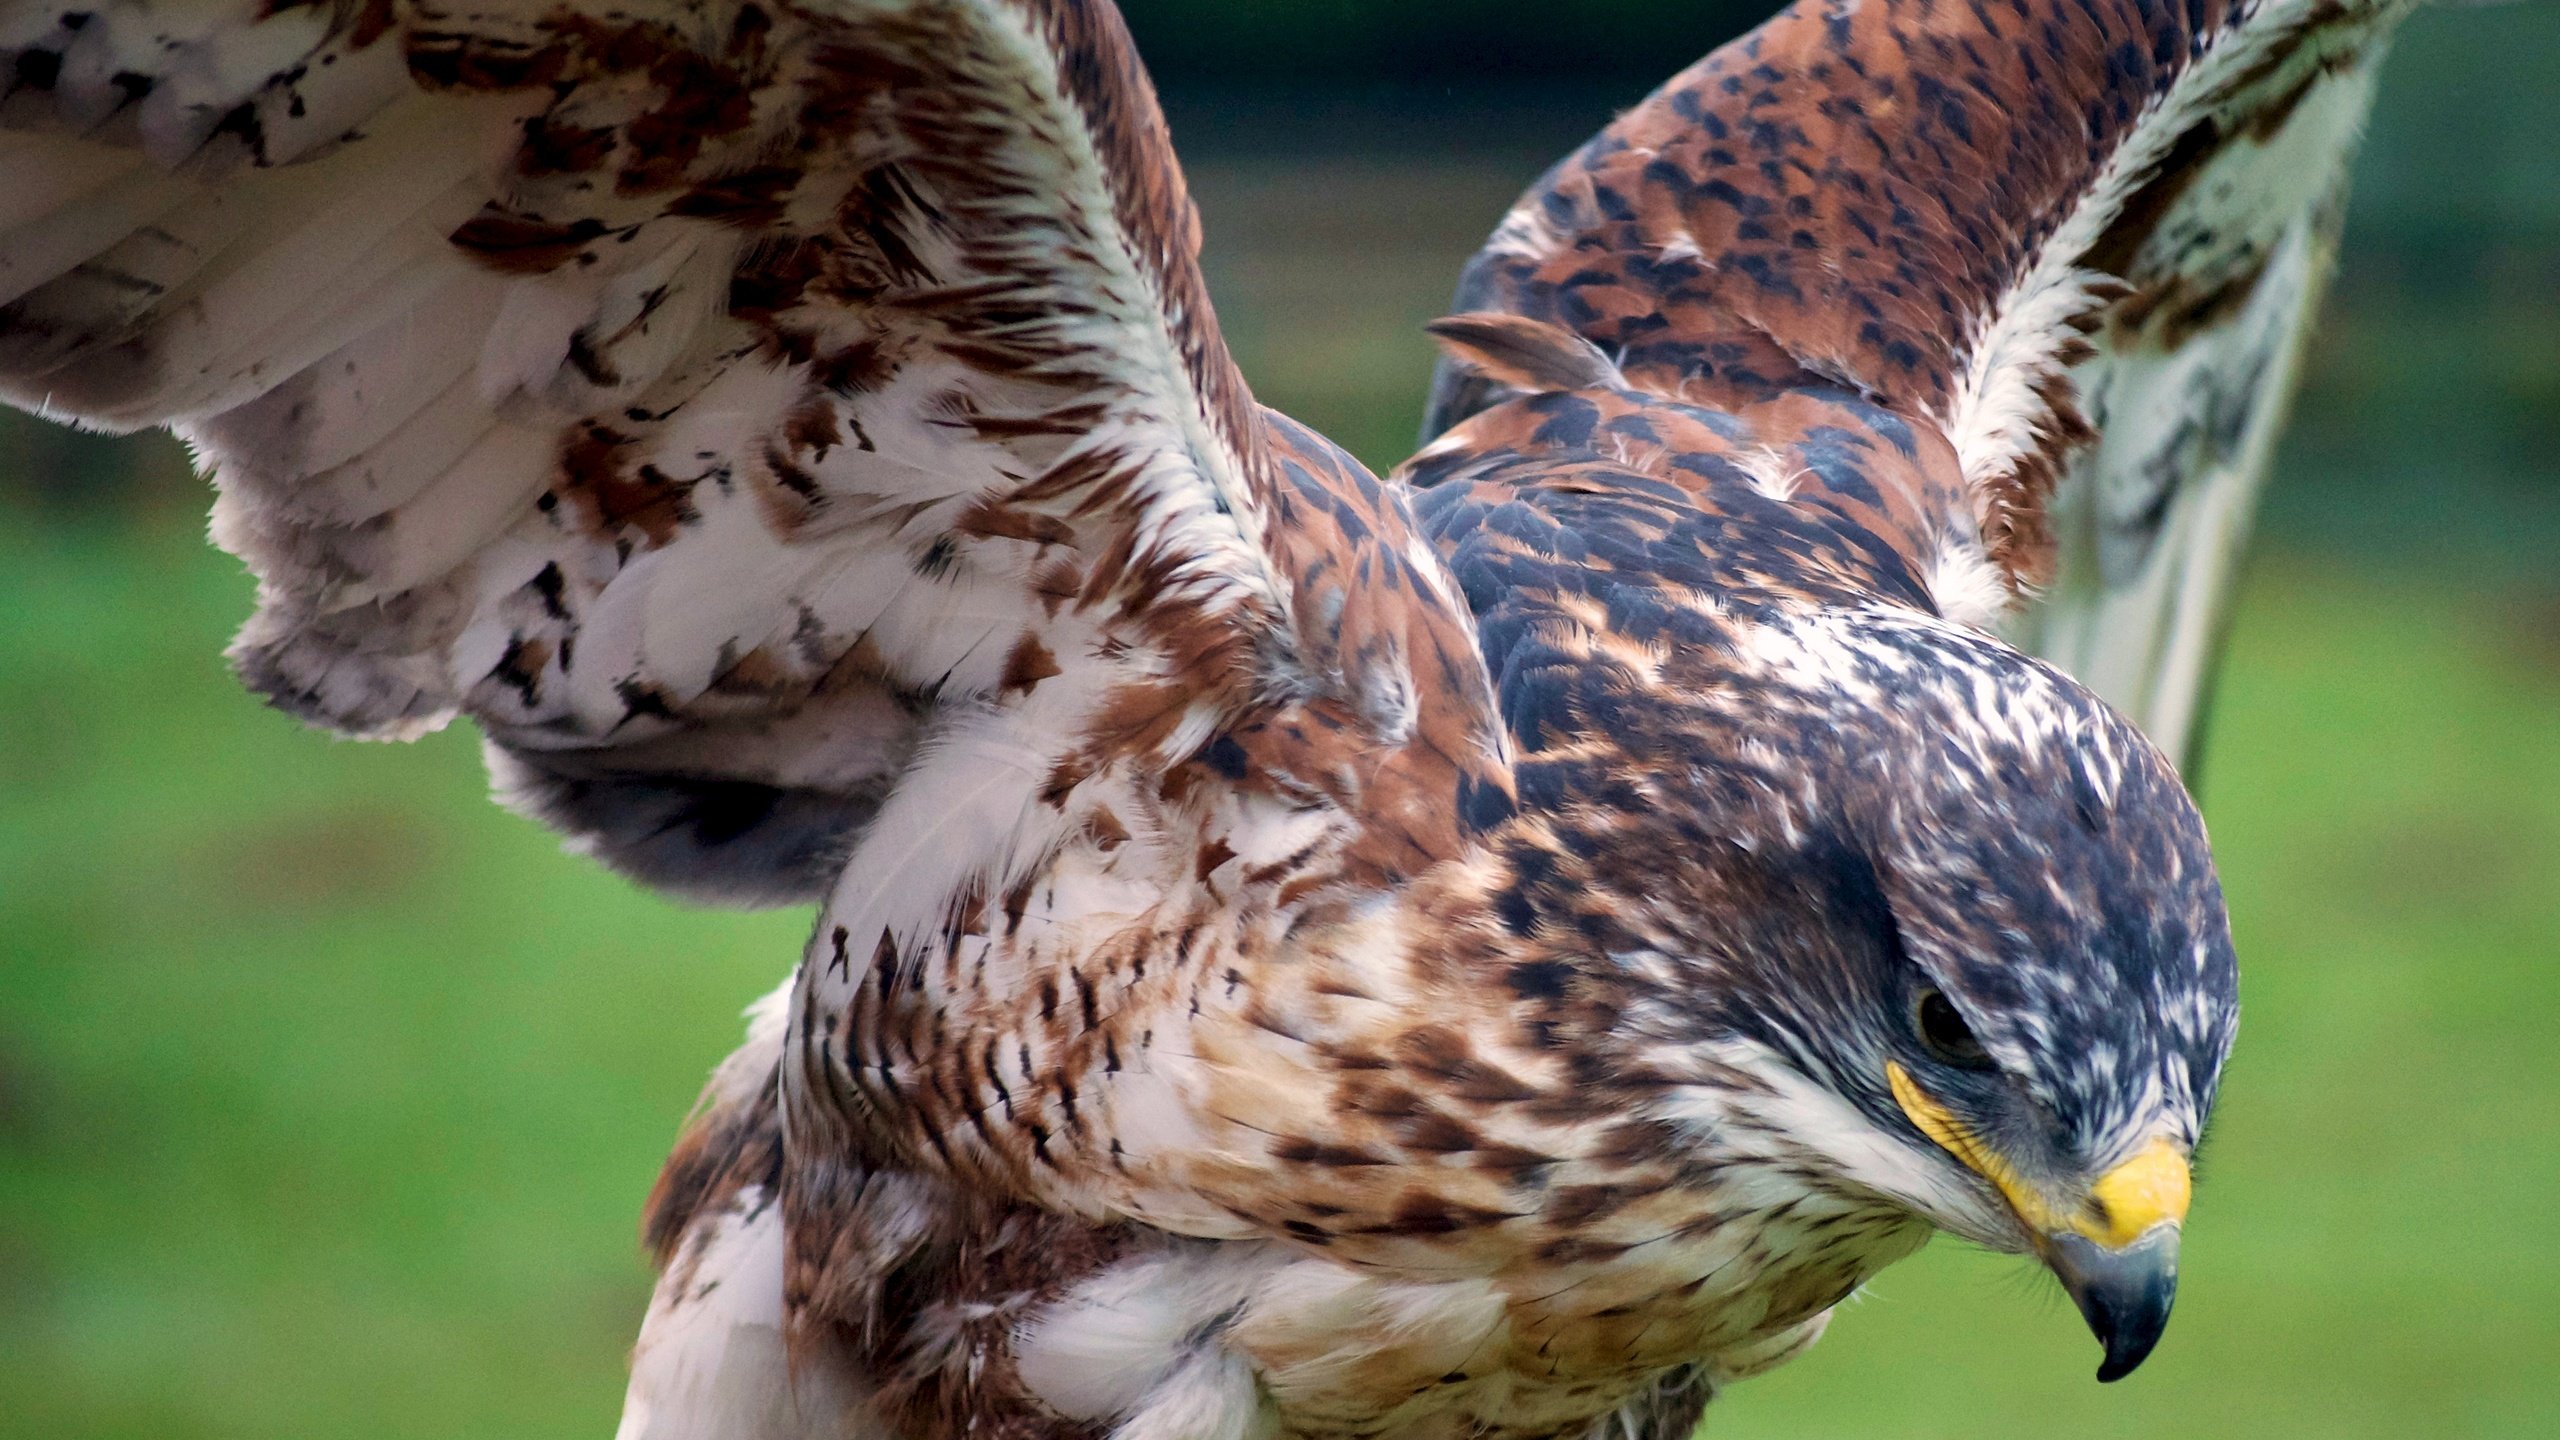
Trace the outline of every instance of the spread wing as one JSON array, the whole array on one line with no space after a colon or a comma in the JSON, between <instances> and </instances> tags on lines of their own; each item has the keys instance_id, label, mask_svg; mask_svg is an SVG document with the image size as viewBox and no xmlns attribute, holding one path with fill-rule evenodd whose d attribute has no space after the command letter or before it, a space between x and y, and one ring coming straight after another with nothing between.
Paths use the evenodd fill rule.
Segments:
<instances>
[{"instance_id":1,"label":"spread wing","mask_svg":"<svg viewBox=\"0 0 2560 1440\"><path fill-rule=\"evenodd\" d=\"M900 1184L875 1143L830 1125L984 1134L983 1170L1106 1159L1068 1153L1106 1102L1121 1052L1059 1035L1075 1063L1103 1067L1085 1093L1017 1077L1011 1092L992 1045L963 1053L936 1010L912 1051L892 987L939 956L934 987L900 992L901 1007L955 988L954 1025L1006 1025L1022 1065L1049 1032L1118 1004L1161 944L1255 924L1279 932L1314 904L1357 910L1492 824L1511 804L1499 727L1463 603L1394 493L1321 438L1254 407L1217 332L1195 260L1198 230L1153 99L1114 12L1076 0L0 0L0 398L95 427L170 426L188 438L219 485L214 533L260 580L258 610L233 649L247 682L280 706L337 732L404 737L463 715L485 733L507 797L645 881L704 898L778 902L833 896L812 964L716 1080L654 1206L653 1239L666 1268L637 1359L625 1434L799 1434L826 1417L863 1412L867 1385L822 1359L785 1356L786 1315L813 1305L805 1273L852 1293L884 1267L821 1182L877 1199ZM1075 967L1128 931L1134 965ZM1161 962L1156 987L1208 984Z\"/></svg>"},{"instance_id":2,"label":"spread wing","mask_svg":"<svg viewBox=\"0 0 2560 1440\"><path fill-rule=\"evenodd\" d=\"M1110 9L1034 0L839 0L807 8L776 4L187 0L4 1L0 24L0 398L100 429L174 428L219 484L214 534L258 574L259 606L231 653L246 682L290 712L350 736L410 737L465 713L482 726L501 793L640 879L702 898L774 903L818 896L937 713L1056 692L1059 724L1141 677L1166 692L1121 716L1133 733L1238 700L1286 634L1297 583L1271 537L1279 462L1313 440L1274 442L1226 354L1194 263L1197 227L1148 90Z\"/></svg>"},{"instance_id":3,"label":"spread wing","mask_svg":"<svg viewBox=\"0 0 2560 1440\"><path fill-rule=\"evenodd\" d=\"M2069 371L2080 414L2094 436L2070 451L2046 510L2054 556L2048 581L2009 622L2010 638L2082 679L2132 717L2171 755L2192 763L2230 587L2335 255L2349 163L2369 109L2388 24L2341 13L2230 80L2227 90L2155 121L2171 139L2074 264L2091 275L2090 354Z\"/></svg>"},{"instance_id":4,"label":"spread wing","mask_svg":"<svg viewBox=\"0 0 2560 1440\"><path fill-rule=\"evenodd\" d=\"M1845 387L1938 430L1961 462L1974 556L1999 583L1984 604L1965 604L1964 565L1940 562L1941 606L1977 623L1997 623L2125 708L2173 755L2188 746L2224 596L2332 249L2345 171L2383 47L2407 0L2038 0L1974 8L1904 0L1806 0L1672 82L1546 176L1467 268L1455 309L1520 315L1564 326L1593 342L1636 384L1672 395L1698 383ZM1434 436L1507 393L1481 364L1443 366L1424 434Z\"/></svg>"}]
</instances>

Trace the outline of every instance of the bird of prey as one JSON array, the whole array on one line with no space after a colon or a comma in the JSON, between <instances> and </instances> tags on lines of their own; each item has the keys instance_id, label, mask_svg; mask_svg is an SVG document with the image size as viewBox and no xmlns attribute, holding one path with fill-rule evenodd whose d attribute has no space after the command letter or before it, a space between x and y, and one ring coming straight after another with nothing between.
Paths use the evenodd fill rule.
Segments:
<instances>
[{"instance_id":1,"label":"bird of prey","mask_svg":"<svg viewBox=\"0 0 2560 1440\"><path fill-rule=\"evenodd\" d=\"M1539 181L1465 272L1421 452L1388 480L1256 401L1223 346L1196 260L1198 227L1145 74L1103 0L0 0L0 395L101 429L174 428L216 482L214 534L260 581L234 664L274 704L339 734L396 739L471 718L503 799L640 883L710 902L820 907L806 955L711 1083L647 1207L660 1280L633 1358L624 1440L1681 1437L1718 1388L1802 1352L1845 1296L1939 1229L2041 1259L2079 1303L2114 1378L2142 1362L2168 1319L2193 1154L2235 1029L2235 960L2204 829L2177 776L2231 563L2333 246L2344 166L2402 0L1806 0L1674 78Z\"/></svg>"}]
</instances>

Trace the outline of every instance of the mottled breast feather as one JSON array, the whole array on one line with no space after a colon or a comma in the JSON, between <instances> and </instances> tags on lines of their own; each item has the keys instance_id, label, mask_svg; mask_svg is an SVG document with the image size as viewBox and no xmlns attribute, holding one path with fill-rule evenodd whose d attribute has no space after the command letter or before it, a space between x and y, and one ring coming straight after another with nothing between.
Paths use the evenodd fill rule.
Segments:
<instances>
[{"instance_id":1,"label":"mottled breast feather","mask_svg":"<svg viewBox=\"0 0 2560 1440\"><path fill-rule=\"evenodd\" d=\"M2226 577L2256 491L2331 247L2345 162L2370 101L2372 72L2406 0L2079 0L1969 5L1920 0L1806 0L1682 74L1548 173L1468 267L1454 308L1544 319L1597 344L1638 389L1715 404L1806 384L1838 386L1943 434L1959 457L1976 549L2010 593L1949 609L1979 623L1997 618L2134 715L2174 754L2189 734ZM1444 364L1424 436L1433 439L1504 393L1468 364Z\"/></svg>"}]
</instances>

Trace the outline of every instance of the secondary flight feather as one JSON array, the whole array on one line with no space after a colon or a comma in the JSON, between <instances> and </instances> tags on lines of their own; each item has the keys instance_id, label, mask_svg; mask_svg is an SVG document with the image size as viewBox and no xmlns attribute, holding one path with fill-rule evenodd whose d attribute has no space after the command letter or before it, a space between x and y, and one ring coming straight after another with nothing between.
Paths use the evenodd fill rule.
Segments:
<instances>
[{"instance_id":1,"label":"secondary flight feather","mask_svg":"<svg viewBox=\"0 0 2560 1440\"><path fill-rule=\"evenodd\" d=\"M176 429L216 482L215 535L260 581L233 659L251 687L315 725L386 739L470 718L505 799L642 883L733 904L819 903L810 949L713 1081L649 1205L660 1283L636 1350L625 1437L1550 1436L1683 1434L1718 1387L1800 1352L1854 1287L1940 1228L2041 1258L2125 1373L2159 1340L2173 1293L2188 1166L2236 1021L2230 939L2201 826L2177 778L2226 580L2331 248L2344 164L2398 0L1805 2L1677 77L1533 187L1464 277L1422 451L1389 482L1255 400L1225 350L1196 262L1200 231L1144 74L1111 7L1067 0L0 1L0 397L92 427Z\"/></svg>"}]
</instances>

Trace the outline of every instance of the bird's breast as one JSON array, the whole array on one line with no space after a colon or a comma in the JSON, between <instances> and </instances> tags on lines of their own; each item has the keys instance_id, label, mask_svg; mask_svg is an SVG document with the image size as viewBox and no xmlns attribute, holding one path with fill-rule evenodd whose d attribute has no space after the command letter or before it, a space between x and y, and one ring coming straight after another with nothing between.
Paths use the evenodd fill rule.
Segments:
<instances>
[{"instance_id":1,"label":"bird's breast","mask_svg":"<svg viewBox=\"0 0 2560 1440\"><path fill-rule=\"evenodd\" d=\"M1066 1290L1015 1329L1015 1368L1037 1397L1071 1419L1131 1418L1161 1404L1201 1403L1204 1368L1231 1361L1252 1384L1235 1386L1231 1404L1270 1407L1265 1419L1286 1437L1541 1437L1570 1434L1632 1405L1675 1404L1793 1357L1819 1335L1830 1309L1875 1270L1917 1246L1914 1226L1806 1212L1727 1216L1599 1257L1560 1233L1486 1274L1356 1266L1282 1242L1164 1242Z\"/></svg>"}]
</instances>

